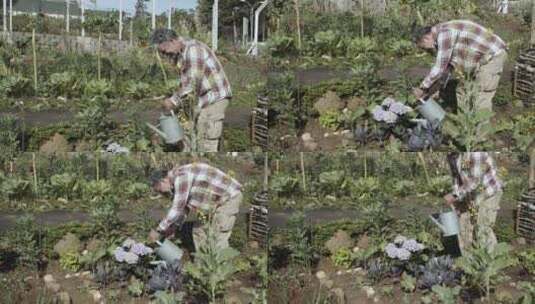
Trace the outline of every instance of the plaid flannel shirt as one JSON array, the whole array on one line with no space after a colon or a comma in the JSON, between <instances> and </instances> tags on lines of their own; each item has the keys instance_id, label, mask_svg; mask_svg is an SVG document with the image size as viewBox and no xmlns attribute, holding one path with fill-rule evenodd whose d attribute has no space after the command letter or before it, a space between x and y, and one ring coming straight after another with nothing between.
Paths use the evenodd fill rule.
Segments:
<instances>
[{"instance_id":1,"label":"plaid flannel shirt","mask_svg":"<svg viewBox=\"0 0 535 304\"><path fill-rule=\"evenodd\" d=\"M174 168L168 174L174 185L174 196L172 206L163 220L159 223L159 230L164 231L168 229L170 225L185 218L187 214L187 210L194 210L198 208L205 210L209 210L214 204L219 205L223 204L230 198L240 193L242 187L240 183L220 170L203 163L196 163Z\"/></svg>"},{"instance_id":2,"label":"plaid flannel shirt","mask_svg":"<svg viewBox=\"0 0 535 304\"><path fill-rule=\"evenodd\" d=\"M487 29L473 22L464 20L455 20L436 25L432 29L432 34L436 39L437 56L435 64L427 76L422 83L421 88L428 89L448 71L450 65L455 68L465 72L473 71L479 64L486 60L490 60L493 56L507 49L505 42L499 37Z\"/></svg>"},{"instance_id":3,"label":"plaid flannel shirt","mask_svg":"<svg viewBox=\"0 0 535 304\"><path fill-rule=\"evenodd\" d=\"M468 195L479 194L483 194L490 197L502 190L502 183L498 177L495 163L492 157L487 152L471 152L469 153L461 153L457 160L456 166L460 176L461 183L460 184L457 178L453 177L453 195L457 196L457 200L464 200Z\"/></svg>"},{"instance_id":4,"label":"plaid flannel shirt","mask_svg":"<svg viewBox=\"0 0 535 304\"><path fill-rule=\"evenodd\" d=\"M203 43L195 40L188 39L184 39L184 53L180 61L181 67L180 86L176 95L182 98L191 93L196 93L198 97L198 107L201 109L207 106L223 99L232 97L231 87L221 64L211 49Z\"/></svg>"}]
</instances>

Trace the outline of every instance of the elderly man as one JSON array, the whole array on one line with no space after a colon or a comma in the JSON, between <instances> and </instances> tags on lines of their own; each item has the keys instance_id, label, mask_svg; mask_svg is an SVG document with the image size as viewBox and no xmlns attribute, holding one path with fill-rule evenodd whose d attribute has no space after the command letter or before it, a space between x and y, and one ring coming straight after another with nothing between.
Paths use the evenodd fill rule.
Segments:
<instances>
[{"instance_id":1,"label":"elderly man","mask_svg":"<svg viewBox=\"0 0 535 304\"><path fill-rule=\"evenodd\" d=\"M173 203L166 216L159 224L157 230L152 230L149 235L150 241L155 241L164 236L168 236L174 233L173 225L180 227L189 213L193 211L212 212L212 222L193 228L193 240L197 251L206 241L207 236L205 232L209 224L213 225L218 248L228 248L229 240L243 196L241 184L233 178L218 169L203 163L194 163L176 167L168 172L160 171L155 172L151 178L153 189L161 193L173 193Z\"/></svg>"},{"instance_id":2,"label":"elderly man","mask_svg":"<svg viewBox=\"0 0 535 304\"><path fill-rule=\"evenodd\" d=\"M492 111L492 100L496 92L507 56L507 48L505 42L491 31L473 22L466 20L455 20L438 24L432 27L425 27L415 31L414 40L418 47L428 51L437 51L436 62L430 72L419 87L412 90L417 99L424 98L432 94L432 87L453 69L472 76L475 81L479 92L473 106L473 110L478 111L485 110ZM471 110L470 105L463 103L462 90L457 90L458 106L465 110Z\"/></svg>"},{"instance_id":3,"label":"elderly man","mask_svg":"<svg viewBox=\"0 0 535 304\"><path fill-rule=\"evenodd\" d=\"M186 96L192 94L198 98L194 112L198 114L196 129L199 151L204 152L218 152L223 129L223 123L226 109L232 96L231 87L222 66L213 51L203 43L195 40L177 36L174 31L166 29L157 29L152 33L151 40L152 44L156 45L160 53L170 58L180 71L180 86L173 96L163 101L164 108L170 110L179 105Z\"/></svg>"},{"instance_id":4,"label":"elderly man","mask_svg":"<svg viewBox=\"0 0 535 304\"><path fill-rule=\"evenodd\" d=\"M495 162L491 156L485 152L472 152L470 153L449 153L447 157L453 180L453 192L444 197L446 204L454 207L457 211L459 215L460 225L459 246L462 251L466 250L476 242L483 244L491 251L497 243L497 240L493 230L499 208L502 195L502 183L498 177Z\"/></svg>"}]
</instances>

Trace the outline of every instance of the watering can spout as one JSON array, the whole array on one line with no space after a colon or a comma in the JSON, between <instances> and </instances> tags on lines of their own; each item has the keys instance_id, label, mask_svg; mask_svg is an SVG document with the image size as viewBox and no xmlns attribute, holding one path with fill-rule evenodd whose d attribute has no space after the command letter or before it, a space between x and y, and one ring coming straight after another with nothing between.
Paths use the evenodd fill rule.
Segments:
<instances>
[{"instance_id":1,"label":"watering can spout","mask_svg":"<svg viewBox=\"0 0 535 304\"><path fill-rule=\"evenodd\" d=\"M162 131L155 126L149 123L146 123L147 126L154 131L165 140L167 140L167 135Z\"/></svg>"}]
</instances>

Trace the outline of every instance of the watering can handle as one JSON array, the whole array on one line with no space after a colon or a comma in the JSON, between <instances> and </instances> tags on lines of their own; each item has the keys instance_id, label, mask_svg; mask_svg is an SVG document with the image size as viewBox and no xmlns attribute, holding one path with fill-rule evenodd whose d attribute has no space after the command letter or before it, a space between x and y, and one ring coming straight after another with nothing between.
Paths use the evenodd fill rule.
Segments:
<instances>
[{"instance_id":1,"label":"watering can handle","mask_svg":"<svg viewBox=\"0 0 535 304\"><path fill-rule=\"evenodd\" d=\"M177 117L176 116L174 112L174 110L171 109L170 112L173 117Z\"/></svg>"},{"instance_id":2,"label":"watering can handle","mask_svg":"<svg viewBox=\"0 0 535 304\"><path fill-rule=\"evenodd\" d=\"M434 218L433 215L429 215L429 217L441 230L445 230L444 229L443 225Z\"/></svg>"},{"instance_id":3,"label":"watering can handle","mask_svg":"<svg viewBox=\"0 0 535 304\"><path fill-rule=\"evenodd\" d=\"M166 138L166 134L160 130L155 126L149 123L146 123L147 126L159 135L165 139Z\"/></svg>"}]
</instances>

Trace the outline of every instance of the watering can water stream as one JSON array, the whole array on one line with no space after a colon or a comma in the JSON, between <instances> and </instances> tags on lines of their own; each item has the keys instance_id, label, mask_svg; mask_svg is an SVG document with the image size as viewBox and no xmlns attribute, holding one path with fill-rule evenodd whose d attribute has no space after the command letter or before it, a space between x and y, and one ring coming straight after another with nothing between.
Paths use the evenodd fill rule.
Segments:
<instances>
[{"instance_id":1,"label":"watering can water stream","mask_svg":"<svg viewBox=\"0 0 535 304\"><path fill-rule=\"evenodd\" d=\"M171 115L167 115L161 114L159 121L159 126L161 130L156 126L146 122L146 125L154 131L165 140L166 143L171 145L176 144L184 139L184 131L177 119L173 111L171 111Z\"/></svg>"},{"instance_id":2,"label":"watering can water stream","mask_svg":"<svg viewBox=\"0 0 535 304\"><path fill-rule=\"evenodd\" d=\"M442 230L444 237L458 235L460 231L460 227L458 217L456 212L452 207L452 211L444 212L443 213L430 215L430 219Z\"/></svg>"}]
</instances>

